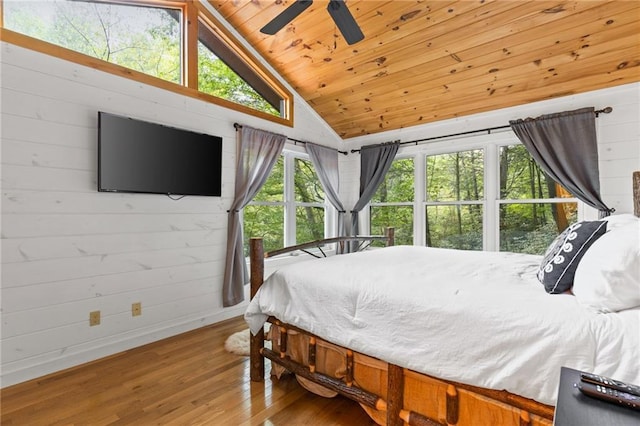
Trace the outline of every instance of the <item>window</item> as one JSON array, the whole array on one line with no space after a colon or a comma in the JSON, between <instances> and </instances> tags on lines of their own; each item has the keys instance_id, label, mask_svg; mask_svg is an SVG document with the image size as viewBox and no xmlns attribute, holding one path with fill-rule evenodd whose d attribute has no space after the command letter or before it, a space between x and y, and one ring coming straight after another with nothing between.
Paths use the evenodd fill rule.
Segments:
<instances>
[{"instance_id":1,"label":"window","mask_svg":"<svg viewBox=\"0 0 640 426\"><path fill-rule=\"evenodd\" d=\"M426 156L426 191L425 216L426 245L432 247L478 250L483 250L484 179L484 150L479 149L466 151Z\"/></svg>"},{"instance_id":2,"label":"window","mask_svg":"<svg viewBox=\"0 0 640 426\"><path fill-rule=\"evenodd\" d=\"M120 75L196 97L200 97L225 106L285 124L291 125L292 95L235 41L213 18L206 8L197 2L160 0L120 2L110 2L99 0L56 0L37 2L14 0L3 0L2 5L3 27L16 33L3 32L3 38L10 42ZM80 55L53 48L47 43L63 47ZM148 77L156 78L179 86L168 86ZM100 59L108 65L89 60L82 55ZM208 97L197 95L186 88L195 89ZM123 73L121 67L141 73ZM197 24L192 30L191 21ZM186 16L197 16L193 20Z\"/></svg>"},{"instance_id":3,"label":"window","mask_svg":"<svg viewBox=\"0 0 640 426\"><path fill-rule=\"evenodd\" d=\"M243 212L243 222L245 255L248 255L248 240L253 237L262 237L265 251L269 251L298 243L324 238L328 227L324 192L311 161L298 154L287 152L278 160L269 177L252 202L246 206Z\"/></svg>"},{"instance_id":4,"label":"window","mask_svg":"<svg viewBox=\"0 0 640 426\"><path fill-rule=\"evenodd\" d=\"M284 215L285 211L284 184L284 157L281 156L278 161L274 166L268 179L254 198L243 210L243 223L245 256L248 256L249 243L249 239L255 237L261 237L263 240L264 251L268 251L284 247Z\"/></svg>"},{"instance_id":5,"label":"window","mask_svg":"<svg viewBox=\"0 0 640 426\"><path fill-rule=\"evenodd\" d=\"M395 227L397 244L413 244L444 248L517 252L543 255L550 242L569 225L579 220L578 201L561 186L557 184L542 171L512 133L505 132L497 134L483 135L459 140L433 143L403 148L371 202L369 210L370 233L381 234L387 226ZM452 151L452 146L459 147L459 151Z\"/></svg>"},{"instance_id":6,"label":"window","mask_svg":"<svg viewBox=\"0 0 640 426\"><path fill-rule=\"evenodd\" d=\"M413 158L395 159L384 180L380 185L370 202L370 234L375 235L384 235L386 227L394 227L396 244L413 244L414 224L413 216L414 208L414 182L413 178L415 169Z\"/></svg>"},{"instance_id":7,"label":"window","mask_svg":"<svg viewBox=\"0 0 640 426\"><path fill-rule=\"evenodd\" d=\"M181 9L176 9L64 0L36 2L4 0L3 5L5 28L100 59L148 74L171 82L180 83L181 33L180 29Z\"/></svg>"},{"instance_id":8,"label":"window","mask_svg":"<svg viewBox=\"0 0 640 426\"><path fill-rule=\"evenodd\" d=\"M310 160L299 158L294 158L294 194L296 239L294 243L299 243L316 240L324 238L325 232L325 207L324 203L325 197L324 191Z\"/></svg>"},{"instance_id":9,"label":"window","mask_svg":"<svg viewBox=\"0 0 640 426\"><path fill-rule=\"evenodd\" d=\"M210 23L198 20L198 90L205 93L243 105L277 116L283 115L285 102L282 96L261 78L240 58L226 44L213 30Z\"/></svg>"},{"instance_id":10,"label":"window","mask_svg":"<svg viewBox=\"0 0 640 426\"><path fill-rule=\"evenodd\" d=\"M569 225L577 221L577 203L567 191L542 171L532 158L523 145L500 146L499 153L500 158L499 245L501 251L543 254L552 240Z\"/></svg>"}]
</instances>

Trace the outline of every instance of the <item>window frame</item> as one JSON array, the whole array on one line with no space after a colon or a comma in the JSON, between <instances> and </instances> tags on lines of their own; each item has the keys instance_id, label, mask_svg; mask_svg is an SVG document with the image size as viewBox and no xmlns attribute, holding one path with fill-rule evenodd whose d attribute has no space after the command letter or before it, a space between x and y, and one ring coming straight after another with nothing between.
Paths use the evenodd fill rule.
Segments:
<instances>
[{"instance_id":1,"label":"window frame","mask_svg":"<svg viewBox=\"0 0 640 426\"><path fill-rule=\"evenodd\" d=\"M499 162L500 148L507 146L522 145L515 135L512 137L518 142L514 143L500 143L493 146L493 158L496 163L494 173L496 173L494 185L492 185L492 189L495 193L495 201L493 211L494 215L493 220L495 222L494 233L491 243L496 244L492 251L500 251L500 209L501 205L514 204L553 204L576 203L578 208L578 222L584 214L584 203L575 197L534 198L512 199L501 198L499 192L499 182L500 166Z\"/></svg>"},{"instance_id":2,"label":"window frame","mask_svg":"<svg viewBox=\"0 0 640 426\"><path fill-rule=\"evenodd\" d=\"M186 0L87 0L92 2L139 6L179 9L182 15L181 24L181 84L175 83L68 49L64 47L15 32L4 27L4 13L3 0L0 0L0 40L18 46L65 60L186 96L284 125L293 127L293 94L223 25L203 3ZM280 117L205 93L198 91L198 58L197 54L198 28L200 22L206 25L213 35L224 43L236 57L257 75L260 79L282 98L281 115Z\"/></svg>"},{"instance_id":3,"label":"window frame","mask_svg":"<svg viewBox=\"0 0 640 426\"><path fill-rule=\"evenodd\" d=\"M486 232L486 222L485 218L487 210L486 179L487 175L486 172L487 164L486 160L487 150L484 145L450 151L427 153L423 154L424 165L421 171L423 178L423 187L422 196L424 200L422 204L423 215L422 220L422 233L421 237L422 245L426 245L426 223L427 215L426 211L429 206L462 206L479 205L483 211L482 232L482 249L486 250L487 241ZM467 152L470 151L482 151L483 159L483 197L476 200L455 200L439 201L429 200L427 197L427 183L426 179L427 171L427 157L432 156L452 154L460 152Z\"/></svg>"},{"instance_id":4,"label":"window frame","mask_svg":"<svg viewBox=\"0 0 640 426\"><path fill-rule=\"evenodd\" d=\"M522 144L510 130L479 135L462 137L454 137L434 142L419 145L401 146L396 159L414 157L414 245L426 246L426 207L430 205L447 204L478 204L482 206L483 212L483 251L499 251L500 245L500 231L499 226L500 204L509 203L577 203L578 209L577 221L584 220L586 215L585 204L576 198L521 199L515 200L500 199L499 190L499 150L501 146ZM462 201L432 202L427 200L426 183L426 156L444 154L466 151L481 148L484 152L484 197L477 201ZM365 229L370 229L370 204L360 219Z\"/></svg>"},{"instance_id":5,"label":"window frame","mask_svg":"<svg viewBox=\"0 0 640 426\"><path fill-rule=\"evenodd\" d=\"M298 153L288 150L285 153L285 194L290 191L285 198L285 221L287 225L285 228L285 241L286 245L293 245L308 242L306 241L297 241L297 209L301 207L314 207L324 209L324 223L323 238L326 238L329 231L328 209L327 208L330 204L327 199L326 193L322 202L305 202L296 200L295 187L295 160L300 159L309 162L313 168L317 177L317 172L309 155L305 153ZM286 167L290 168L289 173Z\"/></svg>"},{"instance_id":6,"label":"window frame","mask_svg":"<svg viewBox=\"0 0 640 426\"><path fill-rule=\"evenodd\" d=\"M413 244L416 245L416 222L417 218L416 207L416 201L418 196L417 189L416 176L418 172L416 159L414 155L401 154L397 154L393 161L412 159L413 160L414 174L414 190L413 201L393 202L369 202L366 209L367 210L366 219L362 229L369 229L369 234L373 234L371 230L371 209L375 207L411 207L413 212Z\"/></svg>"},{"instance_id":7,"label":"window frame","mask_svg":"<svg viewBox=\"0 0 640 426\"><path fill-rule=\"evenodd\" d=\"M296 242L296 211L298 207L312 206L313 207L320 207L324 209L324 238L328 238L335 235L335 226L337 219L337 211L328 201L326 194L323 203L311 202L302 202L295 199L294 177L295 171L295 159L299 158L307 161L311 161L309 155L304 151L298 149L285 147L281 155L283 159L284 176L283 189L283 201L251 201L247 205L264 206L282 206L284 211L283 238L285 246L291 246L297 244L306 242L307 241ZM244 216L242 219L244 224Z\"/></svg>"}]
</instances>

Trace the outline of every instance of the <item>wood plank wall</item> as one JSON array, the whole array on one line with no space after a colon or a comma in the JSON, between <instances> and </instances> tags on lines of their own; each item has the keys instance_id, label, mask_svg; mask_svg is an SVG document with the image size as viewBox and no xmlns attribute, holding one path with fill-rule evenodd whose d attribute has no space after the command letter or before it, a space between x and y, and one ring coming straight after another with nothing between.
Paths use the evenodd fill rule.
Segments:
<instances>
[{"instance_id":1,"label":"wood plank wall","mask_svg":"<svg viewBox=\"0 0 640 426\"><path fill-rule=\"evenodd\" d=\"M295 114L298 126L293 129L28 50L4 42L0 46L2 70L2 387L241 314L245 305L222 309L221 290L226 245L227 215L234 189L236 122L297 137L305 136L321 143L337 144L339 140L309 108L298 101ZM175 202L164 195L97 193L97 112L104 111L223 137L223 197L186 197ZM101 325L89 327L89 312L101 310ZM131 317L131 303L142 302L142 316Z\"/></svg>"}]
</instances>

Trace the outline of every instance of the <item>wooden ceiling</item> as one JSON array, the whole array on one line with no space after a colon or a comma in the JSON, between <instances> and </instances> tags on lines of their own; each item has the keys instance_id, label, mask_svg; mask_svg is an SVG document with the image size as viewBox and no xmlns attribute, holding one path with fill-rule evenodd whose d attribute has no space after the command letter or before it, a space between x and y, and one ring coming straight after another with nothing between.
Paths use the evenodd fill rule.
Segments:
<instances>
[{"instance_id":1,"label":"wooden ceiling","mask_svg":"<svg viewBox=\"0 0 640 426\"><path fill-rule=\"evenodd\" d=\"M559 1L469 0L403 1L348 0L346 4L365 35L365 39L351 46L346 43L326 10L329 0L315 0L310 7L274 36L264 35L258 30L292 3L292 0L209 0L210 4L259 52L341 137L346 138L395 129L633 82L640 81L640 1Z\"/></svg>"}]
</instances>

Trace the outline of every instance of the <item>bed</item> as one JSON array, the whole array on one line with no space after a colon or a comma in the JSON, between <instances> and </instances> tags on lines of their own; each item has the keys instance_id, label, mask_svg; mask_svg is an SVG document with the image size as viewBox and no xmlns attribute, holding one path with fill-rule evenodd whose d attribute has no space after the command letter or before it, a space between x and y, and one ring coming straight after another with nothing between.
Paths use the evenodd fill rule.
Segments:
<instances>
[{"instance_id":1,"label":"bed","mask_svg":"<svg viewBox=\"0 0 640 426\"><path fill-rule=\"evenodd\" d=\"M551 425L561 365L640 384L640 282L638 236L640 232L640 218L630 215L617 215L608 220L577 224L574 235L592 225L600 233L585 249L572 273L576 282L567 290L554 286L551 293L540 284L541 265L550 257L494 252L468 252L412 246L393 246L393 232L383 237L342 237L305 244L264 254L260 239L251 239L251 301L244 315L251 329L251 380L264 380L264 359L272 360L272 376L293 372L304 387L327 397L340 393L358 402L379 425ZM264 282L264 258L295 251L353 243L364 244L381 239L389 247L298 262L278 270ZM640 172L634 174L635 214L640 217ZM264 322L270 322L271 350L264 347ZM622 256L610 256L613 250L622 250Z\"/></svg>"}]
</instances>

